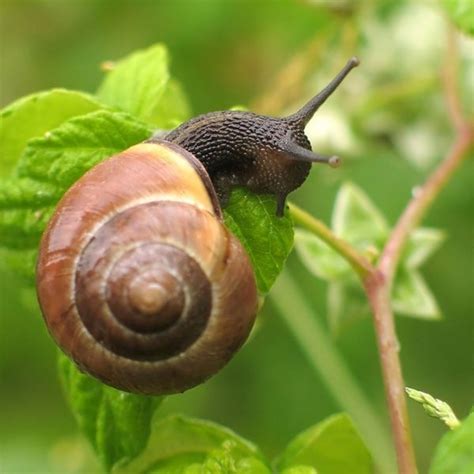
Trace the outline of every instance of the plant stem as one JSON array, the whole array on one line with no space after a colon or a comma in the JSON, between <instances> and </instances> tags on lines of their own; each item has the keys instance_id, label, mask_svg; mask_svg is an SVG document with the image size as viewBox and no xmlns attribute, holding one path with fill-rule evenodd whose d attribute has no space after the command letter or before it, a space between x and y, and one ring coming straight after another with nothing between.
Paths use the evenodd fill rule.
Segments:
<instances>
[{"instance_id":1,"label":"plant stem","mask_svg":"<svg viewBox=\"0 0 474 474\"><path fill-rule=\"evenodd\" d=\"M376 272L364 278L364 285L373 313L376 336L378 345L387 399L392 425L400 472L410 474L416 472L416 463L411 440L404 388L405 384L403 378L398 354L399 347L396 335L393 312L390 304L391 290L394 275L404 246L410 233L418 224L427 211L430 205L465 157L470 144L473 139L473 134L464 130L458 137L452 149L446 158L431 175L421 189L408 205L398 221L384 249Z\"/></svg>"},{"instance_id":2,"label":"plant stem","mask_svg":"<svg viewBox=\"0 0 474 474\"><path fill-rule=\"evenodd\" d=\"M372 310L376 337L386 395L387 403L391 421L393 437L398 461L399 472L405 474L413 474L417 472L416 463L410 432L409 422L404 390L405 386L399 356L399 347L391 305L390 290L385 277L380 270L376 270L364 280L363 284Z\"/></svg>"},{"instance_id":3,"label":"plant stem","mask_svg":"<svg viewBox=\"0 0 474 474\"><path fill-rule=\"evenodd\" d=\"M401 253L410 233L418 224L429 208L431 204L457 168L467 156L467 151L472 141L473 137L472 132L466 127L459 135L448 155L435 170L409 203L396 224L384 249L381 256L378 267L386 277L388 285L391 285L396 267L401 255Z\"/></svg>"},{"instance_id":4,"label":"plant stem","mask_svg":"<svg viewBox=\"0 0 474 474\"><path fill-rule=\"evenodd\" d=\"M372 309L382 371L400 474L412 474L417 472L415 456L411 439L404 387L405 386L398 353L399 349L391 303L391 289L395 273L401 254L411 232L419 223L454 172L467 156L467 152L474 140L473 126L463 117L460 100L456 90L456 71L452 70L457 67L456 53L448 54L447 66L444 74L445 94L452 123L457 131L457 137L451 150L407 206L393 230L383 251L376 269L356 250L346 242L340 239L324 224L293 204L290 204L290 210L295 222L310 231L324 241L349 262L361 279ZM454 49L454 42L451 36L450 47Z\"/></svg>"},{"instance_id":5,"label":"plant stem","mask_svg":"<svg viewBox=\"0 0 474 474\"><path fill-rule=\"evenodd\" d=\"M367 445L371 448L374 459L380 471L385 474L395 472L396 467L390 440L386 428L351 373L337 349L331 342L331 338L322 327L299 287L287 270L280 275L272 294L272 302L286 322L310 363L319 374L334 398L350 415Z\"/></svg>"},{"instance_id":6,"label":"plant stem","mask_svg":"<svg viewBox=\"0 0 474 474\"><path fill-rule=\"evenodd\" d=\"M363 256L347 242L339 238L322 222L294 204L289 202L290 212L295 224L299 225L308 230L326 243L345 259L362 279L372 272L374 269L368 260Z\"/></svg>"},{"instance_id":7,"label":"plant stem","mask_svg":"<svg viewBox=\"0 0 474 474\"><path fill-rule=\"evenodd\" d=\"M403 211L384 248L376 272L364 278L364 285L372 310L384 381L398 461L399 473L412 474L417 472L415 456L411 439L402 372L398 354L399 350L391 304L391 289L396 269L403 249L411 232L419 223L454 172L466 157L468 149L474 140L473 128L463 116L460 99L456 88L457 66L457 54L452 32L448 46L446 69L444 73L445 94L452 123L457 131L457 135L454 145L446 157L430 176L420 190Z\"/></svg>"}]
</instances>

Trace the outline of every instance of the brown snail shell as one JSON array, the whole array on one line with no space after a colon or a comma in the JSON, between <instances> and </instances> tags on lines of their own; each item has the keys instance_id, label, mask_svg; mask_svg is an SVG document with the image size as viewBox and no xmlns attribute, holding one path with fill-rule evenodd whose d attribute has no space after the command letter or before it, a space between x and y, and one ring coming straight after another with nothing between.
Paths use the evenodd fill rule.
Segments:
<instances>
[{"instance_id":1,"label":"brown snail shell","mask_svg":"<svg viewBox=\"0 0 474 474\"><path fill-rule=\"evenodd\" d=\"M37 267L37 291L41 308L50 332L63 351L71 357L82 370L121 390L149 394L177 393L200 384L223 367L249 335L257 310L257 289L249 258L238 240L224 226L217 198L207 174L198 160L179 146L165 142L149 142L134 146L94 167L69 189L59 204L42 238Z\"/></svg>"}]
</instances>

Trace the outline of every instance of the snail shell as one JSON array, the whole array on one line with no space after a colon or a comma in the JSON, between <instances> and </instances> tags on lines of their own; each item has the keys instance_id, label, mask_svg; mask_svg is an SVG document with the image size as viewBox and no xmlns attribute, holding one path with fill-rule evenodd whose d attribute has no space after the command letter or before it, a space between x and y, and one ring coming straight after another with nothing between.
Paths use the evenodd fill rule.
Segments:
<instances>
[{"instance_id":1,"label":"snail shell","mask_svg":"<svg viewBox=\"0 0 474 474\"><path fill-rule=\"evenodd\" d=\"M205 169L194 156L177 145L156 141L139 144L99 164L83 176L63 197L42 238L37 268L37 290L41 309L50 332L63 351L71 357L82 370L121 390L149 394L177 393L200 384L224 366L248 336L256 314L258 301L255 279L247 254L237 239L224 226L217 198Z\"/></svg>"}]
</instances>

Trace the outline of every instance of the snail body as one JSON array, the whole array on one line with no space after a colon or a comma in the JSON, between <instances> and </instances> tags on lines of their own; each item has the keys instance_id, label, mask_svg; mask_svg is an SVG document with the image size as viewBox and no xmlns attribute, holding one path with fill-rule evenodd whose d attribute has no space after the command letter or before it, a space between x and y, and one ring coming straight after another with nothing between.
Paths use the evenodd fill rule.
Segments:
<instances>
[{"instance_id":1,"label":"snail body","mask_svg":"<svg viewBox=\"0 0 474 474\"><path fill-rule=\"evenodd\" d=\"M37 293L41 309L50 333L61 348L83 370L115 388L136 393L161 394L181 392L203 382L223 367L247 338L257 313L258 301L256 282L249 258L241 244L224 226L221 207L225 205L233 186L244 186L256 192L272 194L277 198L277 216L283 215L287 194L304 182L313 162L338 163L337 157L326 157L313 153L304 131L306 123L359 61L352 58L330 84L296 113L284 118L275 118L239 111L214 112L194 118L168 133L134 146L92 168L69 189L59 203L42 237L37 264Z\"/></svg>"},{"instance_id":2,"label":"snail body","mask_svg":"<svg viewBox=\"0 0 474 474\"><path fill-rule=\"evenodd\" d=\"M236 186L243 186L255 192L275 195L277 199L276 215L282 216L287 195L301 185L308 176L312 163L319 162L326 163L334 167L339 165L339 159L335 156L328 157L312 152L310 142L304 132L305 126L319 108L336 89L351 70L359 64L358 58L353 57L326 87L295 113L283 118L269 117L241 111L227 111L213 112L196 117L181 125L164 136L166 140L178 144L196 156L203 164L210 176L222 206L226 205L230 190Z\"/></svg>"}]
</instances>

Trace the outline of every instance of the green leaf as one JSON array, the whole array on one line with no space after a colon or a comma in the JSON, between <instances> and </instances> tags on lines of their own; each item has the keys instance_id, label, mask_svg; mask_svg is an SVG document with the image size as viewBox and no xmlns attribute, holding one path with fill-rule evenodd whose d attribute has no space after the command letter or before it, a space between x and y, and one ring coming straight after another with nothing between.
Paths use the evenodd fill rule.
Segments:
<instances>
[{"instance_id":1,"label":"green leaf","mask_svg":"<svg viewBox=\"0 0 474 474\"><path fill-rule=\"evenodd\" d=\"M430 474L445 474L449 473L462 474L472 474L474 470L474 413L471 413L461 424L458 428L445 434L439 443L436 449L430 470Z\"/></svg>"},{"instance_id":2,"label":"green leaf","mask_svg":"<svg viewBox=\"0 0 474 474\"><path fill-rule=\"evenodd\" d=\"M154 114L154 125L162 129L173 129L191 117L191 111L187 99L181 86L177 81L170 79L160 100L156 106Z\"/></svg>"},{"instance_id":3,"label":"green leaf","mask_svg":"<svg viewBox=\"0 0 474 474\"><path fill-rule=\"evenodd\" d=\"M280 471L295 466L311 466L320 474L338 474L342 473L361 474L373 473L373 466L370 454L355 429L349 417L345 414L339 414L330 417L305 431L299 435L290 443L276 462L276 466Z\"/></svg>"},{"instance_id":4,"label":"green leaf","mask_svg":"<svg viewBox=\"0 0 474 474\"><path fill-rule=\"evenodd\" d=\"M374 246L380 249L386 239L389 231L388 225L384 217L363 190L352 183L344 183L337 196L332 218L332 227L336 235L346 240L363 252Z\"/></svg>"},{"instance_id":5,"label":"green leaf","mask_svg":"<svg viewBox=\"0 0 474 474\"><path fill-rule=\"evenodd\" d=\"M137 51L115 63L111 71L107 75L98 91L98 97L105 103L123 110L151 125L157 126L174 119L179 120L180 108L182 114L182 97L176 85L169 86L168 53L163 45L159 44L144 50ZM181 107L174 108L174 104L169 103L173 96ZM160 104L167 88L170 93L164 103ZM167 111L167 117L162 117L163 110Z\"/></svg>"},{"instance_id":6,"label":"green leaf","mask_svg":"<svg viewBox=\"0 0 474 474\"><path fill-rule=\"evenodd\" d=\"M59 354L59 371L67 397L77 422L91 443L107 470L118 461L135 457L144 447L150 434L150 423L154 413L162 401L162 397L152 397L127 393L119 391L104 385L93 378L81 372L67 356Z\"/></svg>"},{"instance_id":7,"label":"green leaf","mask_svg":"<svg viewBox=\"0 0 474 474\"><path fill-rule=\"evenodd\" d=\"M456 26L461 30L471 36L474 36L474 3L470 0L443 0L443 4L451 19Z\"/></svg>"},{"instance_id":8,"label":"green leaf","mask_svg":"<svg viewBox=\"0 0 474 474\"><path fill-rule=\"evenodd\" d=\"M318 474L316 470L313 467L309 466L294 466L284 470L281 474Z\"/></svg>"},{"instance_id":9,"label":"green leaf","mask_svg":"<svg viewBox=\"0 0 474 474\"><path fill-rule=\"evenodd\" d=\"M256 458L247 457L243 458L233 452L236 446L234 441L228 440L223 443L221 448L213 451L205 458L204 462L198 464L196 463L189 466L184 470L184 474L271 474L270 470L263 462Z\"/></svg>"},{"instance_id":10,"label":"green leaf","mask_svg":"<svg viewBox=\"0 0 474 474\"><path fill-rule=\"evenodd\" d=\"M72 118L49 132L46 137L30 139L17 168L17 176L0 182L0 245L14 250L7 259L32 280L34 276L34 263L40 237L58 201L68 188L91 167L100 161L146 139L151 133L147 127L131 118L127 114L105 110L100 110L81 116ZM24 258L19 254L21 250L26 251Z\"/></svg>"},{"instance_id":11,"label":"green leaf","mask_svg":"<svg viewBox=\"0 0 474 474\"><path fill-rule=\"evenodd\" d=\"M336 252L325 243L307 230L298 229L295 234L295 247L302 262L312 274L322 279L332 281L339 280L351 276L352 270L348 263Z\"/></svg>"},{"instance_id":12,"label":"green leaf","mask_svg":"<svg viewBox=\"0 0 474 474\"><path fill-rule=\"evenodd\" d=\"M161 419L155 414L152 424L151 434L144 450L134 459L127 463L123 462L115 466L113 474L139 474L153 472L184 472L179 470L189 466L197 457L200 464L205 463L209 454L216 450L223 449L223 445L230 442L224 450L231 450L231 461L237 464L245 459L250 458L264 464L264 460L258 449L251 443L237 435L229 429L208 421L194 419L176 415ZM229 457L224 454L214 452L208 460L216 460L216 456L222 460L229 461ZM196 470L196 465L191 467ZM176 470L171 471L171 467Z\"/></svg>"},{"instance_id":13,"label":"green leaf","mask_svg":"<svg viewBox=\"0 0 474 474\"><path fill-rule=\"evenodd\" d=\"M225 223L240 240L249 254L255 272L259 293L266 294L281 271L292 247L293 241L293 226L288 214L280 218L275 215L275 198L265 195L257 195L242 189L235 189L231 195L229 203L225 210Z\"/></svg>"},{"instance_id":14,"label":"green leaf","mask_svg":"<svg viewBox=\"0 0 474 474\"><path fill-rule=\"evenodd\" d=\"M18 100L5 108L0 113L0 176L5 176L12 171L29 139L43 135L47 132L74 116L81 115L97 110L103 107L96 99L89 95L79 92L59 89L52 90L33 94Z\"/></svg>"},{"instance_id":15,"label":"green leaf","mask_svg":"<svg viewBox=\"0 0 474 474\"><path fill-rule=\"evenodd\" d=\"M407 268L413 269L418 268L439 248L444 241L446 237L445 233L439 229L429 228L418 228L411 233L402 257L403 265Z\"/></svg>"},{"instance_id":16,"label":"green leaf","mask_svg":"<svg viewBox=\"0 0 474 474\"><path fill-rule=\"evenodd\" d=\"M94 165L106 158L146 139L150 136L151 130L125 113L101 110L92 113L71 119L49 133L46 137L33 139L29 141L18 167L19 176L29 177L41 182L53 183L61 187L65 190Z\"/></svg>"},{"instance_id":17,"label":"green leaf","mask_svg":"<svg viewBox=\"0 0 474 474\"><path fill-rule=\"evenodd\" d=\"M395 312L405 315L425 319L441 319L441 314L435 298L422 277L417 271L400 268L396 275L392 292L392 307Z\"/></svg>"}]
</instances>

